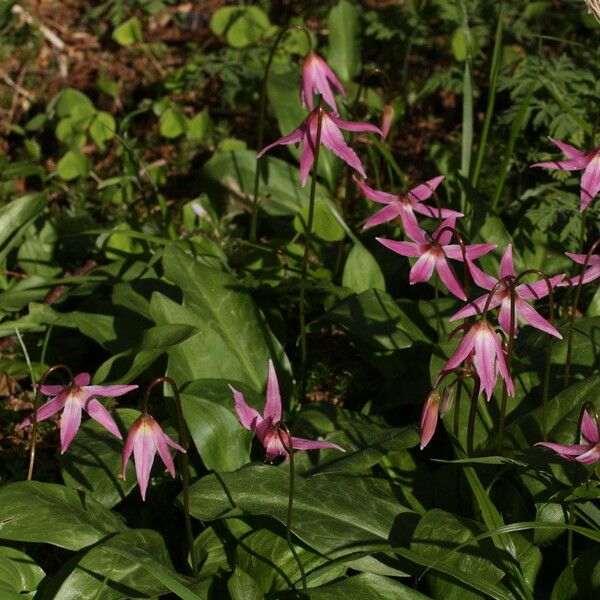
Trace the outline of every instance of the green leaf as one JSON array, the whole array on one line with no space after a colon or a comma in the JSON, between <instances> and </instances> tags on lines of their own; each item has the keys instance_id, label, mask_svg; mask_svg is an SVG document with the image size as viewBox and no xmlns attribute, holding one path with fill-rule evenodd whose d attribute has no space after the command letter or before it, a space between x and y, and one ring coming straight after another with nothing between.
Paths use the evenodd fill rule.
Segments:
<instances>
[{"instance_id":1,"label":"green leaf","mask_svg":"<svg viewBox=\"0 0 600 600\"><path fill-rule=\"evenodd\" d=\"M218 9L212 14L209 25L211 30L216 36L223 36L233 20L233 17L240 12L240 8L232 6L225 6Z\"/></svg>"},{"instance_id":2,"label":"green leaf","mask_svg":"<svg viewBox=\"0 0 600 600\"><path fill-rule=\"evenodd\" d=\"M61 585L53 600L94 600L100 598L104 600L118 600L124 597L157 596L168 592L169 588L155 578L149 577L145 569L139 563L150 557L166 572L175 579L181 579L174 570L164 542L159 533L145 529L136 529L120 533L93 547L84 555ZM123 550L137 559L136 561L111 553L110 549Z\"/></svg>"},{"instance_id":3,"label":"green leaf","mask_svg":"<svg viewBox=\"0 0 600 600\"><path fill-rule=\"evenodd\" d=\"M450 40L451 48L454 56L457 61L462 62L466 61L469 55L474 56L479 52L479 46L477 38L471 29L465 30L464 26L460 26L453 33Z\"/></svg>"},{"instance_id":4,"label":"green leaf","mask_svg":"<svg viewBox=\"0 0 600 600\"><path fill-rule=\"evenodd\" d=\"M179 305L160 294L154 294L151 303L151 311L156 323L184 323L197 328L198 334L169 350L169 374L180 384L198 379L224 379L245 382L257 390L263 389L266 379L268 358L272 358L276 364L284 366L277 371L285 389L285 370L289 372L289 366L280 344L270 331L261 312L256 307L250 295L235 277L203 265L173 246L165 248L163 259L165 277L179 287L183 293L183 305Z\"/></svg>"},{"instance_id":5,"label":"green leaf","mask_svg":"<svg viewBox=\"0 0 600 600\"><path fill-rule=\"evenodd\" d=\"M56 167L56 172L63 180L68 181L78 178L87 176L91 167L89 159L87 156L78 151L70 150L60 159Z\"/></svg>"},{"instance_id":6,"label":"green leaf","mask_svg":"<svg viewBox=\"0 0 600 600\"><path fill-rule=\"evenodd\" d=\"M83 109L93 112L94 108L90 99L83 92L69 87L62 90L59 95L56 104L56 109L58 116L62 118L70 116L76 108Z\"/></svg>"},{"instance_id":7,"label":"green leaf","mask_svg":"<svg viewBox=\"0 0 600 600\"><path fill-rule=\"evenodd\" d=\"M362 69L360 54L360 20L357 5L349 0L340 0L330 11L328 18L329 41L328 60L329 64L341 79L349 81L358 75Z\"/></svg>"},{"instance_id":8,"label":"green leaf","mask_svg":"<svg viewBox=\"0 0 600 600\"><path fill-rule=\"evenodd\" d=\"M342 556L374 543L388 545L393 523L403 515L409 522L414 514L399 503L387 482L369 477L349 477L334 475L321 475L317 477L307 479L296 477L295 488L294 517L292 527L293 533L316 550L331 557ZM267 465L250 464L233 473L209 474L193 484L190 489L190 507L192 515L201 520L209 521L230 516L249 515L267 515L285 524L287 517L289 476L287 467L279 468Z\"/></svg>"},{"instance_id":9,"label":"green leaf","mask_svg":"<svg viewBox=\"0 0 600 600\"><path fill-rule=\"evenodd\" d=\"M227 583L227 587L232 600L262 600L263 596L255 580L243 570L238 567L237 566Z\"/></svg>"},{"instance_id":10,"label":"green leaf","mask_svg":"<svg viewBox=\"0 0 600 600\"><path fill-rule=\"evenodd\" d=\"M32 593L36 590L39 584L45 576L43 569L36 564L35 561L26 554L12 547L0 547L0 595L3 600L16 600L33 597Z\"/></svg>"},{"instance_id":11,"label":"green leaf","mask_svg":"<svg viewBox=\"0 0 600 600\"><path fill-rule=\"evenodd\" d=\"M211 129L212 124L209 113L206 109L196 114L193 118L187 120L186 131L186 137L191 140L196 141L206 141L206 140Z\"/></svg>"},{"instance_id":12,"label":"green leaf","mask_svg":"<svg viewBox=\"0 0 600 600\"><path fill-rule=\"evenodd\" d=\"M429 597L399 582L384 576L368 573L361 573L332 584L317 588L312 588L302 593L312 600L380 600L384 599L405 600L429 600ZM281 598L289 599L294 598L293 592Z\"/></svg>"},{"instance_id":13,"label":"green leaf","mask_svg":"<svg viewBox=\"0 0 600 600\"><path fill-rule=\"evenodd\" d=\"M159 120L160 134L164 137L171 139L175 138L185 133L187 126L187 118L183 112L176 106L171 106L162 113Z\"/></svg>"},{"instance_id":14,"label":"green leaf","mask_svg":"<svg viewBox=\"0 0 600 600\"><path fill-rule=\"evenodd\" d=\"M61 455L60 460L62 476L65 483L69 487L83 491L107 508L111 508L124 499L136 485L136 479L132 461L128 464L125 482L121 478L121 457L123 442L92 420L88 420L80 428L67 453ZM140 413L135 409L123 408L112 412L121 432L125 435Z\"/></svg>"},{"instance_id":15,"label":"green leaf","mask_svg":"<svg viewBox=\"0 0 600 600\"><path fill-rule=\"evenodd\" d=\"M116 129L116 124L112 115L103 111L98 111L95 115L89 127L89 133L91 138L100 149L103 150L105 143L114 137Z\"/></svg>"},{"instance_id":16,"label":"green leaf","mask_svg":"<svg viewBox=\"0 0 600 600\"><path fill-rule=\"evenodd\" d=\"M57 276L63 270L53 259L54 250L58 239L57 232L50 221L45 221L38 232L33 224L29 229L28 234L24 241L20 244L17 255L19 266L24 272L30 275L37 275L49 277Z\"/></svg>"},{"instance_id":17,"label":"green leaf","mask_svg":"<svg viewBox=\"0 0 600 600\"><path fill-rule=\"evenodd\" d=\"M354 244L347 258L343 273L342 284L357 293L361 293L370 289L377 289L385 291L385 280L381 269L372 254L368 251L364 245L357 241Z\"/></svg>"},{"instance_id":18,"label":"green leaf","mask_svg":"<svg viewBox=\"0 0 600 600\"><path fill-rule=\"evenodd\" d=\"M334 242L343 240L345 236L345 232L331 211L327 202L322 200L316 199L314 207L313 225L312 231L314 235L327 242ZM305 206L294 219L294 227L298 233L305 233L308 221L309 206Z\"/></svg>"},{"instance_id":19,"label":"green leaf","mask_svg":"<svg viewBox=\"0 0 600 600\"><path fill-rule=\"evenodd\" d=\"M1 207L0 210L0 262L3 262L10 251L21 243L23 236L34 219L40 215L47 205L47 197L45 193L38 193L24 196L16 199Z\"/></svg>"},{"instance_id":20,"label":"green leaf","mask_svg":"<svg viewBox=\"0 0 600 600\"><path fill-rule=\"evenodd\" d=\"M146 369L158 358L173 348L177 348L187 340L197 335L198 330L193 326L186 324L171 323L150 328L143 332L140 340L135 347L115 355L103 363L98 369L94 377L95 382L100 381L123 382L132 380L139 375Z\"/></svg>"},{"instance_id":21,"label":"green leaf","mask_svg":"<svg viewBox=\"0 0 600 600\"><path fill-rule=\"evenodd\" d=\"M131 18L122 23L113 30L112 37L116 42L122 46L128 46L137 43L143 42L143 37L141 23L137 17L131 17Z\"/></svg>"},{"instance_id":22,"label":"green leaf","mask_svg":"<svg viewBox=\"0 0 600 600\"><path fill-rule=\"evenodd\" d=\"M271 23L268 16L259 6L249 6L243 10L235 20L231 26L229 26L226 32L226 38L229 45L235 48L243 48L257 43L269 31Z\"/></svg>"},{"instance_id":23,"label":"green leaf","mask_svg":"<svg viewBox=\"0 0 600 600\"><path fill-rule=\"evenodd\" d=\"M556 581L549 600L580 600L596 598L600 596L600 548L596 547L588 550L576 558L574 562L566 567Z\"/></svg>"},{"instance_id":24,"label":"green leaf","mask_svg":"<svg viewBox=\"0 0 600 600\"><path fill-rule=\"evenodd\" d=\"M0 539L26 542L47 543L71 550L78 550L95 543L113 533L124 531L126 528L119 518L92 498L81 492L56 484L33 481L24 481L4 485L0 490Z\"/></svg>"},{"instance_id":25,"label":"green leaf","mask_svg":"<svg viewBox=\"0 0 600 600\"><path fill-rule=\"evenodd\" d=\"M251 150L238 150L230 152L217 152L205 163L200 172L200 177L207 186L209 195L223 202L242 202L248 206L252 202L255 172L257 164L256 153ZM279 159L269 156L261 158L260 169L260 177L259 200L261 208L271 216L284 216L297 214L309 202L309 187L300 187L298 169ZM318 183L317 188L317 197L328 197L328 192Z\"/></svg>"}]
</instances>

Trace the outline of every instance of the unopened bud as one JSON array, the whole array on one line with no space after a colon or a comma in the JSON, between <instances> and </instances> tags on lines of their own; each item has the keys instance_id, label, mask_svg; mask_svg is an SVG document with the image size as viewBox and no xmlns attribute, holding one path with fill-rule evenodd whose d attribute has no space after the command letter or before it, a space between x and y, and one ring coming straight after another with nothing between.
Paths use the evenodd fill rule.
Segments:
<instances>
[{"instance_id":1,"label":"unopened bud","mask_svg":"<svg viewBox=\"0 0 600 600\"><path fill-rule=\"evenodd\" d=\"M453 385L446 387L442 395L441 402L440 413L440 417L443 418L446 416L451 409L453 405L455 396L455 388Z\"/></svg>"},{"instance_id":2,"label":"unopened bud","mask_svg":"<svg viewBox=\"0 0 600 600\"><path fill-rule=\"evenodd\" d=\"M383 135L383 139L386 139L389 133L392 123L394 115L394 108L390 105L385 105L383 109L381 125L381 130Z\"/></svg>"},{"instance_id":3,"label":"unopened bud","mask_svg":"<svg viewBox=\"0 0 600 600\"><path fill-rule=\"evenodd\" d=\"M423 406L421 417L420 432L421 430L420 445L421 451L430 441L434 434L437 425L440 402L440 397L437 391L432 391L427 398Z\"/></svg>"}]
</instances>

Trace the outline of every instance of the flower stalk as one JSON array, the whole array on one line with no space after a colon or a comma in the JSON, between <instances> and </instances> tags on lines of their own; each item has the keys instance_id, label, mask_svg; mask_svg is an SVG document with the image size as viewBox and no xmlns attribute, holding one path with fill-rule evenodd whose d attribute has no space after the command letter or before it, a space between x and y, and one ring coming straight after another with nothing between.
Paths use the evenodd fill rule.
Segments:
<instances>
[{"instance_id":1,"label":"flower stalk","mask_svg":"<svg viewBox=\"0 0 600 600\"><path fill-rule=\"evenodd\" d=\"M58 364L47 369L41 378L36 388L34 400L33 412L31 417L32 423L32 437L29 455L29 459L27 475L27 481L31 481L33 476L33 471L35 462L37 441L37 427L38 423L37 414L42 393L42 387L45 383L47 379L51 374L60 369L66 371L69 378L70 385L73 385L74 375L70 368L64 364Z\"/></svg>"}]
</instances>

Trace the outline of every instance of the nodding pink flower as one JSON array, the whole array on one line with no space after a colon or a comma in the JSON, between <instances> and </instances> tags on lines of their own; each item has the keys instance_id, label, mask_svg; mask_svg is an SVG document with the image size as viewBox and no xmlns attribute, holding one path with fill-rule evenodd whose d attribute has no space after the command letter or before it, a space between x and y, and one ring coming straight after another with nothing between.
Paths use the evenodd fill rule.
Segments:
<instances>
[{"instance_id":1,"label":"nodding pink flower","mask_svg":"<svg viewBox=\"0 0 600 600\"><path fill-rule=\"evenodd\" d=\"M420 449L423 450L431 440L435 432L437 425L440 402L440 396L436 391L432 391L428 396L423 406L420 424Z\"/></svg>"},{"instance_id":2,"label":"nodding pink flower","mask_svg":"<svg viewBox=\"0 0 600 600\"><path fill-rule=\"evenodd\" d=\"M405 231L414 242L398 241L381 238L376 238L380 243L395 252L404 256L419 257L411 269L409 281L411 285L420 282L425 282L430 279L435 269L444 284L450 292L462 300L466 300L466 295L448 259L463 260L462 250L460 244L449 244L453 234L449 228L454 228L456 218L449 218L441 223L437 230L430 236L421 229ZM496 248L496 244L474 244L465 246L465 254L468 259L475 259L487 253Z\"/></svg>"},{"instance_id":3,"label":"nodding pink flower","mask_svg":"<svg viewBox=\"0 0 600 600\"><path fill-rule=\"evenodd\" d=\"M383 109L382 116L381 126L382 136L385 140L388 137L391 127L394 115L394 108L390 105L385 105Z\"/></svg>"},{"instance_id":4,"label":"nodding pink flower","mask_svg":"<svg viewBox=\"0 0 600 600\"><path fill-rule=\"evenodd\" d=\"M387 205L368 219L364 226L365 229L388 222L399 217L408 236L412 239L419 239L423 236L419 233L420 229L415 212L433 218L456 218L465 216L460 212L444 208L439 209L423 203L423 201L431 197L444 178L444 176L437 176L411 189L406 196L376 190L363 183L355 175L354 180L365 197L375 202Z\"/></svg>"},{"instance_id":5,"label":"nodding pink flower","mask_svg":"<svg viewBox=\"0 0 600 600\"><path fill-rule=\"evenodd\" d=\"M480 379L480 392L485 391L489 402L497 381L498 373L505 379L508 395L514 396L515 392L513 383L507 368L501 344L496 333L484 317L479 321L471 325L468 331L461 341L454 353L447 362L439 376L438 381L444 373L460 366L463 361L470 359Z\"/></svg>"},{"instance_id":6,"label":"nodding pink flower","mask_svg":"<svg viewBox=\"0 0 600 600\"><path fill-rule=\"evenodd\" d=\"M145 412L137 418L128 433L122 456L122 476L125 481L127 464L133 452L137 479L140 487L141 496L144 502L152 466L157 451L171 476L175 477L175 467L173 459L167 446L169 446L185 454L186 450L166 435L156 420Z\"/></svg>"},{"instance_id":7,"label":"nodding pink flower","mask_svg":"<svg viewBox=\"0 0 600 600\"><path fill-rule=\"evenodd\" d=\"M515 311L514 336L517 336L517 320L520 318L534 327L562 340L562 336L555 327L539 314L528 301L545 297L549 294L548 286L546 280L542 279L532 283L518 284L515 289ZM510 335L511 297L511 291L509 282L502 282L496 289L489 304L489 309L500 306L498 321L505 332ZM470 303L451 317L450 322L477 314L481 314L487 302L489 294L485 294ZM483 272L476 265L470 264L470 269L476 284L484 289L491 291L498 283L498 279ZM512 245L508 244L501 261L499 272L500 279L516 277L512 255ZM552 288L556 287L564 278L564 273L550 278Z\"/></svg>"},{"instance_id":8,"label":"nodding pink flower","mask_svg":"<svg viewBox=\"0 0 600 600\"><path fill-rule=\"evenodd\" d=\"M532 167L539 167L572 171L577 170L584 170L580 186L580 212L584 211L596 196L600 190L600 145L587 153L568 144L549 137L549 140L559 148L568 159L560 161L547 161L534 164Z\"/></svg>"},{"instance_id":9,"label":"nodding pink flower","mask_svg":"<svg viewBox=\"0 0 600 600\"><path fill-rule=\"evenodd\" d=\"M309 52L306 56L302 71L301 101L303 106L312 111L314 108L314 103L313 94L321 94L323 98L336 113L338 112L334 96L333 87L341 94L346 95L345 89L338 79L333 71L321 57L313 52Z\"/></svg>"},{"instance_id":10,"label":"nodding pink flower","mask_svg":"<svg viewBox=\"0 0 600 600\"><path fill-rule=\"evenodd\" d=\"M586 409L583 414L581 422L580 431L581 435L587 443L586 444L564 445L548 442L538 442L535 446L543 446L549 448L559 454L562 458L587 464L592 464L600 460L600 432L597 424L594 418L590 415Z\"/></svg>"},{"instance_id":11,"label":"nodding pink flower","mask_svg":"<svg viewBox=\"0 0 600 600\"><path fill-rule=\"evenodd\" d=\"M71 384L63 385L49 385L45 384L41 386L41 393L53 397L19 424L19 429L33 424L34 419L39 422L47 419L63 409L60 425L61 453L65 452L75 436L81 424L82 409L86 411L89 416L118 438L122 440L122 436L115 421L103 405L95 397L118 397L138 388L138 385L112 385L108 386L96 385L89 385L91 379L90 374L84 372L75 376Z\"/></svg>"},{"instance_id":12,"label":"nodding pink flower","mask_svg":"<svg viewBox=\"0 0 600 600\"><path fill-rule=\"evenodd\" d=\"M600 254L596 254L591 256L588 262L588 267L583 275L582 284L586 284L600 278ZM566 252L565 254L575 262L582 265L586 263L587 255L585 254L575 254ZM579 274L569 280L562 283L564 286L569 285L579 285L581 275Z\"/></svg>"},{"instance_id":13,"label":"nodding pink flower","mask_svg":"<svg viewBox=\"0 0 600 600\"><path fill-rule=\"evenodd\" d=\"M322 119L320 143L331 151L362 175L362 177L366 177L364 169L360 160L354 151L346 144L340 128L348 131L381 133L380 129L374 125L362 122L352 122L343 120L319 107L310 112L298 128L262 149L257 155L259 157L277 145L297 144L301 142L300 177L302 186L304 186L315 159L317 130L320 110L322 114Z\"/></svg>"},{"instance_id":14,"label":"nodding pink flower","mask_svg":"<svg viewBox=\"0 0 600 600\"><path fill-rule=\"evenodd\" d=\"M229 386L234 396L236 412L241 423L245 428L255 432L259 440L266 449L267 460L272 461L278 456L287 457L289 453L286 449L288 442L287 433L280 428L282 413L282 405L278 382L273 363L269 359L268 368L268 377L266 393L266 401L262 416L245 402L243 394L231 386ZM321 441L314 441L296 437L292 437L292 446L294 450L305 450L325 448L331 448L346 452L343 448L334 443Z\"/></svg>"}]
</instances>

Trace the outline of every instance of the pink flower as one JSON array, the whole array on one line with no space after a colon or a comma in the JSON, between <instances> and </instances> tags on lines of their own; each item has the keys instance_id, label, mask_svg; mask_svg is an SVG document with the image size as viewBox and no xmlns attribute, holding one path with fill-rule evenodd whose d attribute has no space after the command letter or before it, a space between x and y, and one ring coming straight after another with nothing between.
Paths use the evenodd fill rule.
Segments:
<instances>
[{"instance_id":1,"label":"pink flower","mask_svg":"<svg viewBox=\"0 0 600 600\"><path fill-rule=\"evenodd\" d=\"M587 464L591 464L597 462L600 458L600 434L597 423L587 410L584 410L580 428L581 434L587 443L586 444L564 445L548 442L539 442L535 445L543 446L551 449L567 460L575 461Z\"/></svg>"},{"instance_id":2,"label":"pink flower","mask_svg":"<svg viewBox=\"0 0 600 600\"><path fill-rule=\"evenodd\" d=\"M155 455L157 451L171 475L175 477L175 468L173 459L169 451L168 445L185 454L185 449L173 441L170 437L166 435L156 420L146 412L137 418L128 433L122 456L122 478L126 479L126 466L133 452L137 478L140 488L142 500L145 500L146 492Z\"/></svg>"},{"instance_id":3,"label":"pink flower","mask_svg":"<svg viewBox=\"0 0 600 600\"><path fill-rule=\"evenodd\" d=\"M309 113L302 123L294 131L262 149L257 156L259 157L277 145L297 144L301 143L300 177L302 186L304 186L315 159L315 152L319 113L320 109L322 113L321 137L320 141L322 145L330 150L366 178L366 176L362 163L354 151L346 143L341 132L340 128L350 131L365 132L373 132L381 135L380 129L374 125L368 123L344 121L335 115L317 107Z\"/></svg>"},{"instance_id":4,"label":"pink flower","mask_svg":"<svg viewBox=\"0 0 600 600\"><path fill-rule=\"evenodd\" d=\"M585 272L583 277L582 284L586 284L600 278L600 254L596 254L591 256L588 262L588 267ZM587 255L585 254L575 254L566 252L565 254L575 262L582 265L586 263ZM579 285L580 276L582 275L578 274L562 285Z\"/></svg>"},{"instance_id":5,"label":"pink flower","mask_svg":"<svg viewBox=\"0 0 600 600\"><path fill-rule=\"evenodd\" d=\"M383 109L382 116L381 126L382 136L385 140L388 136L393 121L394 113L394 108L390 105L385 105Z\"/></svg>"},{"instance_id":6,"label":"pink flower","mask_svg":"<svg viewBox=\"0 0 600 600\"><path fill-rule=\"evenodd\" d=\"M548 286L545 279L530 283L518 284L515 289L515 318L520 318L536 328L560 339L563 339L558 330L539 314L527 300L539 299L549 295ZM503 282L497 287L489 304L489 309L500 306L498 321L505 332L510 334L511 296L510 286L507 282ZM451 317L450 322L477 314L481 314L486 304L489 295L485 294L470 303ZM512 245L508 244L500 264L499 274L501 279L509 277L514 280L516 276L512 256ZM476 283L484 289L491 291L498 282L498 279L483 272L476 266L471 264L470 269ZM561 282L566 275L562 274L550 278L550 282L553 288ZM514 322L514 335L517 336L517 323Z\"/></svg>"},{"instance_id":7,"label":"pink flower","mask_svg":"<svg viewBox=\"0 0 600 600\"><path fill-rule=\"evenodd\" d=\"M344 88L332 70L320 56L311 52L306 55L303 66L302 75L301 98L302 105L312 111L314 107L313 94L321 94L323 98L336 113L338 112L332 87L345 96L346 93Z\"/></svg>"},{"instance_id":8,"label":"pink flower","mask_svg":"<svg viewBox=\"0 0 600 600\"><path fill-rule=\"evenodd\" d=\"M370 217L363 227L366 229L387 222L399 217L408 236L412 239L420 239L420 228L414 212L434 218L455 218L464 216L463 213L444 208L440 209L421 203L432 195L440 183L444 180L444 176L438 176L419 185L410 190L406 196L376 190L363 183L355 176L354 181L365 196L372 201L387 205Z\"/></svg>"},{"instance_id":9,"label":"pink flower","mask_svg":"<svg viewBox=\"0 0 600 600\"><path fill-rule=\"evenodd\" d=\"M236 412L241 423L245 428L255 432L259 440L266 449L267 460L272 461L278 456L288 457L288 453L286 449L287 441L287 433L280 429L282 413L282 405L278 382L273 363L269 359L268 368L268 377L266 393L266 401L262 416L245 402L243 394L231 386L229 386L234 396ZM332 448L345 452L345 450L336 444L329 442L314 441L296 437L292 437L292 447L296 450L306 450L324 448Z\"/></svg>"},{"instance_id":10,"label":"pink flower","mask_svg":"<svg viewBox=\"0 0 600 600\"><path fill-rule=\"evenodd\" d=\"M466 296L453 268L449 263L449 259L464 260L460 244L449 244L453 234L448 228L453 228L455 224L455 218L450 218L442 222L434 234L430 236L418 227L405 231L414 242L397 241L381 238L376 238L380 243L395 252L404 256L418 257L410 272L409 284L428 281L435 270L450 292L462 300L466 300ZM468 259L475 259L487 253L496 248L496 244L474 244L466 246L465 251Z\"/></svg>"},{"instance_id":11,"label":"pink flower","mask_svg":"<svg viewBox=\"0 0 600 600\"><path fill-rule=\"evenodd\" d=\"M580 187L580 212L584 211L595 197L600 190L600 146L588 152L582 151L568 144L549 137L550 141L556 145L563 153L567 158L567 160L559 161L547 161L534 164L532 167L540 167L552 169L559 169L571 171L578 170L584 170Z\"/></svg>"},{"instance_id":12,"label":"pink flower","mask_svg":"<svg viewBox=\"0 0 600 600\"><path fill-rule=\"evenodd\" d=\"M423 406L420 425L420 449L423 450L431 440L435 432L437 425L440 402L440 396L436 391L430 393Z\"/></svg>"},{"instance_id":13,"label":"pink flower","mask_svg":"<svg viewBox=\"0 0 600 600\"><path fill-rule=\"evenodd\" d=\"M123 395L137 388L137 385L112 385L108 386L96 385L89 385L90 373L80 373L74 377L72 384L66 385L41 385L41 393L52 398L20 423L19 429L33 424L33 416L39 422L49 418L64 408L60 425L61 453L65 452L76 434L81 423L81 414L84 409L89 416L118 438L122 440L122 436L115 421L96 397L115 397Z\"/></svg>"},{"instance_id":14,"label":"pink flower","mask_svg":"<svg viewBox=\"0 0 600 600\"><path fill-rule=\"evenodd\" d=\"M471 326L454 353L443 368L438 381L443 373L459 367L461 363L467 359L472 360L473 365L480 379L480 392L485 391L489 402L496 384L498 373L505 379L508 395L514 396L515 392L513 383L507 368L502 348L497 335L487 320L483 318Z\"/></svg>"}]
</instances>

